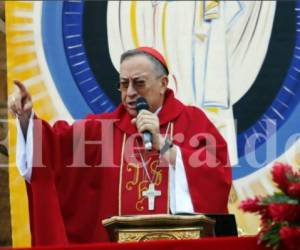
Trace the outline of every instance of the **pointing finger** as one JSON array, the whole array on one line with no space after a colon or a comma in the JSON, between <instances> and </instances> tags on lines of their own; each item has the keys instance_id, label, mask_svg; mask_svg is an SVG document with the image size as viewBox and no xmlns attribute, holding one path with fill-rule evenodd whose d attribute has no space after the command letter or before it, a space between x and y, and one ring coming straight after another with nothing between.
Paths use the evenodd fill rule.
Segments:
<instances>
[{"instance_id":1,"label":"pointing finger","mask_svg":"<svg viewBox=\"0 0 300 250\"><path fill-rule=\"evenodd\" d=\"M26 88L22 82L18 80L15 80L13 81L16 86L17 86L20 91L22 95L27 93L27 89Z\"/></svg>"}]
</instances>

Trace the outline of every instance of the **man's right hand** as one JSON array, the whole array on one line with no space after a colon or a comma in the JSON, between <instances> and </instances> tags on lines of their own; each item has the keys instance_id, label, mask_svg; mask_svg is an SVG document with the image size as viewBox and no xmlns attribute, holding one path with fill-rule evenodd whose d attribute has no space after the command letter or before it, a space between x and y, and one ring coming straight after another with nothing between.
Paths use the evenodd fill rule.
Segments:
<instances>
[{"instance_id":1,"label":"man's right hand","mask_svg":"<svg viewBox=\"0 0 300 250\"><path fill-rule=\"evenodd\" d=\"M25 135L26 135L27 130L30 116L32 112L32 101L31 96L27 90L23 83L17 80L14 80L14 84L16 85L17 89L13 94L9 96L8 106L9 110L13 115L14 117L18 117L20 121L24 136Z\"/></svg>"}]
</instances>

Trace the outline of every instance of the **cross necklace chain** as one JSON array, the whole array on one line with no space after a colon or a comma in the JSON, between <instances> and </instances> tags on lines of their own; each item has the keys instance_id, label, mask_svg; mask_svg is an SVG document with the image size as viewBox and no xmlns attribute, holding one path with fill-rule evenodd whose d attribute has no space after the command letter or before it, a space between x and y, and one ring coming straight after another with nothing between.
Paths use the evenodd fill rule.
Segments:
<instances>
[{"instance_id":1,"label":"cross necklace chain","mask_svg":"<svg viewBox=\"0 0 300 250\"><path fill-rule=\"evenodd\" d=\"M142 195L148 199L148 210L150 210L150 211L155 209L155 198L159 196L161 196L161 191L155 189L155 185L154 181L155 173L152 177L152 180L149 173L149 172L147 168L146 163L139 149L139 153L142 163L142 165L146 174L148 181L149 179L149 184L148 189L142 192ZM164 139L166 139L170 125L170 123L169 123L166 131ZM156 167L157 169L157 166Z\"/></svg>"},{"instance_id":2,"label":"cross necklace chain","mask_svg":"<svg viewBox=\"0 0 300 250\"><path fill-rule=\"evenodd\" d=\"M149 185L147 190L143 191L142 194L143 196L148 198L148 210L154 210L155 204L155 199L156 197L161 195L161 191L159 190L155 190L155 185L153 181L155 176L155 173L152 178L151 180L145 161L140 151L139 152L140 156L144 170L149 181Z\"/></svg>"}]
</instances>

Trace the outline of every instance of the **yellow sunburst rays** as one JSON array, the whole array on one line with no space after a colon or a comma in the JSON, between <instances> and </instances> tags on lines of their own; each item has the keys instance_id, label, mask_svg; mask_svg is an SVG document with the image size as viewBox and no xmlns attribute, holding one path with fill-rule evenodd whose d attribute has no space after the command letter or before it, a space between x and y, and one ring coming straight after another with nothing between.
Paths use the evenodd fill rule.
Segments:
<instances>
[{"instance_id":1,"label":"yellow sunburst rays","mask_svg":"<svg viewBox=\"0 0 300 250\"><path fill-rule=\"evenodd\" d=\"M242 178L238 180L234 181L234 186L232 189L232 193L234 193L236 197L235 199L230 201L229 205L229 209L230 213L236 214L237 223L239 228L246 234L250 235L254 235L258 233L260 221L259 216L257 215L246 213L238 209L239 205L241 201L247 198L252 198L257 195L264 195L272 193L275 189L271 179L269 169L258 170L258 172L254 173L249 176Z\"/></svg>"},{"instance_id":2,"label":"yellow sunburst rays","mask_svg":"<svg viewBox=\"0 0 300 250\"><path fill-rule=\"evenodd\" d=\"M40 116L47 120L51 120L58 115L53 105L50 96L48 95L41 68L39 64L35 42L35 33L40 31L35 30L34 13L35 3L32 1L5 1L6 15L7 50L8 94L12 94L14 88L12 80L17 79L23 82L32 96L35 112ZM29 223L28 206L26 190L23 178L19 174L15 165L15 159L16 129L15 124L9 122L9 141L10 155L9 159L10 169L9 174L12 229L12 238L14 247L25 246L30 246L31 240Z\"/></svg>"}]
</instances>

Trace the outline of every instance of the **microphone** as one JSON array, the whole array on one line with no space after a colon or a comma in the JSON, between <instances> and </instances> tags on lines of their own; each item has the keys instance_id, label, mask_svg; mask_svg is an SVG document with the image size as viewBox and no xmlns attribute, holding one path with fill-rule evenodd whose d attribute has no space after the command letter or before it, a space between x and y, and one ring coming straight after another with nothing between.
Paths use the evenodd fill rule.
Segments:
<instances>
[{"instance_id":1,"label":"microphone","mask_svg":"<svg viewBox=\"0 0 300 250\"><path fill-rule=\"evenodd\" d=\"M151 135L150 131L147 130L142 133L142 136L144 144L146 150L152 150L152 133ZM136 110L138 114L141 110L149 110L149 106L145 98L143 97L138 97L136 101Z\"/></svg>"}]
</instances>

